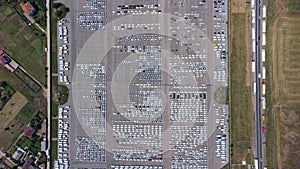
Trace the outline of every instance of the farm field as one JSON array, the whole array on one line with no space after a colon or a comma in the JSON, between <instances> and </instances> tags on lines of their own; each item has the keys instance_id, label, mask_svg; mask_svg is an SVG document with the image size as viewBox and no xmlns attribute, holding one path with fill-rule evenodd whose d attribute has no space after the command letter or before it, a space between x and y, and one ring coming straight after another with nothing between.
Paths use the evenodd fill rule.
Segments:
<instances>
[{"instance_id":1,"label":"farm field","mask_svg":"<svg viewBox=\"0 0 300 169\"><path fill-rule=\"evenodd\" d=\"M28 101L27 100L20 92L16 92L11 98L0 112L0 130L3 130L17 114L25 105Z\"/></svg>"},{"instance_id":2,"label":"farm field","mask_svg":"<svg viewBox=\"0 0 300 169\"><path fill-rule=\"evenodd\" d=\"M13 124L12 122L21 109L25 106L28 101L27 100L20 92L16 92L6 104L4 107L0 112L0 136L3 136L0 143L0 150L2 150L6 147L10 145L12 142L13 137L14 139L14 133L15 133L18 132L19 128L17 124L15 125L10 125ZM7 132L13 133L13 134L3 134Z\"/></svg>"},{"instance_id":3,"label":"farm field","mask_svg":"<svg viewBox=\"0 0 300 169\"><path fill-rule=\"evenodd\" d=\"M300 71L300 37L300 4L299 0L288 0L284 1L278 0L270 0L268 3L268 8L267 12L268 16L267 25L267 41L266 56L269 79L267 79L267 97L267 128L269 128L266 133L267 157L267 164L268 168L284 169L287 168L297 168L300 164L299 160L300 156L299 141L300 138L298 133L300 128L299 116L300 102L300 91L299 87L300 83L299 77Z\"/></svg>"},{"instance_id":4,"label":"farm field","mask_svg":"<svg viewBox=\"0 0 300 169\"><path fill-rule=\"evenodd\" d=\"M300 124L299 120L300 98L300 57L299 59L300 51L300 24L299 26L300 17L281 17L275 20L273 28L273 36L272 41L273 43L272 50L273 90L275 120L276 142L277 152L278 168L292 168L300 165L299 156L300 158L300 144L298 140L300 139L299 132Z\"/></svg>"}]
</instances>

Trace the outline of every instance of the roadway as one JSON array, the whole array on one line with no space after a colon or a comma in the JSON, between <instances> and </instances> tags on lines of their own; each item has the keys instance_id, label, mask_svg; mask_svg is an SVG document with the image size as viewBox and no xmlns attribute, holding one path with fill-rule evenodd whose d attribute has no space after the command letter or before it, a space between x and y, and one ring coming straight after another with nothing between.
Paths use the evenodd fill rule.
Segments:
<instances>
[{"instance_id":1,"label":"roadway","mask_svg":"<svg viewBox=\"0 0 300 169\"><path fill-rule=\"evenodd\" d=\"M49 169L50 169L50 156L51 150L50 146L51 140L51 70L51 31L51 26L50 21L51 17L50 0L46 0L46 11L47 25L46 29L47 41L47 64L48 69L47 74L47 87L46 91L47 103L47 161L46 168Z\"/></svg>"},{"instance_id":2,"label":"roadway","mask_svg":"<svg viewBox=\"0 0 300 169\"><path fill-rule=\"evenodd\" d=\"M256 33L255 37L256 39L256 50L255 54L256 66L256 72L255 76L256 82L256 108L256 157L258 160L258 169L262 169L263 168L262 157L262 133L261 128L262 124L261 115L261 89L260 91L261 83L260 74L261 74L260 70L261 66L261 61L260 57L261 47L260 37L261 31L261 15L260 17L261 9L261 0L256 0L255 3L255 13L256 21L255 25Z\"/></svg>"}]
</instances>

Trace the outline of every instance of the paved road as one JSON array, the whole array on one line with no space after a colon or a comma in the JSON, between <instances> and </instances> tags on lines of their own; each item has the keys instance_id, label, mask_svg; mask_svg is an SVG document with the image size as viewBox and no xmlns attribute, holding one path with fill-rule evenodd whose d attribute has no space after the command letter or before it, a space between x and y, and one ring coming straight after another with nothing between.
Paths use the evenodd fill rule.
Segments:
<instances>
[{"instance_id":1,"label":"paved road","mask_svg":"<svg viewBox=\"0 0 300 169\"><path fill-rule=\"evenodd\" d=\"M261 128L262 124L261 115L261 93L260 89L261 85L260 73L261 63L260 55L261 47L260 37L261 29L261 19L260 14L261 8L260 3L261 5L261 0L256 0L255 6L256 20L255 28L256 30L256 50L255 54L256 66L256 77L255 75L256 83L256 137L257 153L258 165L258 169L262 169L263 168L262 163L262 133Z\"/></svg>"},{"instance_id":2,"label":"paved road","mask_svg":"<svg viewBox=\"0 0 300 169\"><path fill-rule=\"evenodd\" d=\"M51 92L50 94L51 90L51 63L50 65L51 59L51 32L50 27L51 29L50 20L50 0L46 0L46 6L47 12L46 10L47 24L46 32L47 36L47 49L48 47L47 54L47 65L48 69L47 74L47 149L48 147L47 156L47 163L46 168L49 169L50 169L50 155L49 153L51 149L50 147L51 139Z\"/></svg>"}]
</instances>

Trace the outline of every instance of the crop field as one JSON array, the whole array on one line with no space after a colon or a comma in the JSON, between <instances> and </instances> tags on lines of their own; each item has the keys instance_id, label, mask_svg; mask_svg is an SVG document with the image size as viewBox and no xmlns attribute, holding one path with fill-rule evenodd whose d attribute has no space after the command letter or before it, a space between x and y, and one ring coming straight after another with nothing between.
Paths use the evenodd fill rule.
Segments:
<instances>
[{"instance_id":1,"label":"crop field","mask_svg":"<svg viewBox=\"0 0 300 169\"><path fill-rule=\"evenodd\" d=\"M5 132L4 131L14 132L14 130L18 130L20 128L13 126L10 125L13 120L15 117L19 112L26 104L28 102L26 98L19 92L16 92L6 104L2 110L0 112L0 131L1 131ZM11 143L11 139L13 139L8 135L3 136L5 137L1 137L0 147L1 149ZM0 135L0 137L3 133L1 132Z\"/></svg>"},{"instance_id":2,"label":"crop field","mask_svg":"<svg viewBox=\"0 0 300 169\"><path fill-rule=\"evenodd\" d=\"M3 130L17 114L25 105L27 103L27 99L19 92L16 92L11 98L0 112L0 129Z\"/></svg>"},{"instance_id":3,"label":"crop field","mask_svg":"<svg viewBox=\"0 0 300 169\"><path fill-rule=\"evenodd\" d=\"M273 28L272 47L271 51L272 55L273 85L274 110L275 114L275 122L277 157L277 168L293 168L300 165L299 156L300 158L300 144L298 140L300 139L299 131L300 125L299 117L300 101L300 37L300 17L292 16L290 17L280 17L275 20ZM274 163L276 161L270 161L270 163Z\"/></svg>"}]
</instances>

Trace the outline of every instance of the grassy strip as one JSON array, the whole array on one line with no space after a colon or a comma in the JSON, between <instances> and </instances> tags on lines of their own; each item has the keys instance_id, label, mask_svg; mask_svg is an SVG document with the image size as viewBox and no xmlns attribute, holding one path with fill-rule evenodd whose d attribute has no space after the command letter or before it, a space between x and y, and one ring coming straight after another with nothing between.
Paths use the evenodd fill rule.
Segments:
<instances>
[{"instance_id":1,"label":"grassy strip","mask_svg":"<svg viewBox=\"0 0 300 169\"><path fill-rule=\"evenodd\" d=\"M267 72L267 76L266 81L266 86L269 90L266 91L266 107L265 114L267 115L266 122L266 128L270 129L266 133L266 150L267 166L270 168L277 168L277 164L276 159L277 159L276 140L274 121L274 116L273 105L274 101L272 95L273 87L271 78L273 78L272 71L271 55L272 45L271 47L272 41L272 27L274 23L274 20L276 16L276 12L274 8L273 7L273 0L269 0L268 2L267 17L267 32L266 36L267 40L266 53L266 60L265 64Z\"/></svg>"},{"instance_id":2,"label":"grassy strip","mask_svg":"<svg viewBox=\"0 0 300 169\"><path fill-rule=\"evenodd\" d=\"M240 13L232 13L231 16L231 41L230 72L230 88L231 86L230 95L231 95L230 102L230 108L231 138L231 156L233 164L240 164L242 160L246 160L248 156L247 150L251 145L251 106L251 87L246 86L246 80L247 76L246 67L247 55L246 44L246 38L244 33L246 29L246 14ZM251 161L247 161L247 163L251 163Z\"/></svg>"},{"instance_id":3,"label":"grassy strip","mask_svg":"<svg viewBox=\"0 0 300 169\"><path fill-rule=\"evenodd\" d=\"M51 127L52 131L51 129L52 135L53 138L57 138L58 132L58 119L52 119L52 126Z\"/></svg>"},{"instance_id":4,"label":"grassy strip","mask_svg":"<svg viewBox=\"0 0 300 169\"><path fill-rule=\"evenodd\" d=\"M51 157L52 161L51 159L52 162L57 159L57 152L58 148L57 150L58 142L56 141L51 141Z\"/></svg>"}]
</instances>

